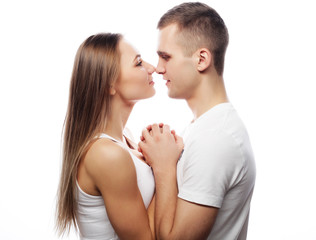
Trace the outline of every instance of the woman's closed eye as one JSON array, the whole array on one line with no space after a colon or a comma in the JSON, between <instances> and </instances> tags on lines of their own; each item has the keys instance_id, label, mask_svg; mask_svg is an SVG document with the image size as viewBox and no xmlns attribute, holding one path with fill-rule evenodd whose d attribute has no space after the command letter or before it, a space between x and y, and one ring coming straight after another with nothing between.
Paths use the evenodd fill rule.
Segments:
<instances>
[{"instance_id":1,"label":"woman's closed eye","mask_svg":"<svg viewBox=\"0 0 316 240\"><path fill-rule=\"evenodd\" d=\"M137 66L142 66L142 62L143 63L141 59L139 59L136 65Z\"/></svg>"}]
</instances>

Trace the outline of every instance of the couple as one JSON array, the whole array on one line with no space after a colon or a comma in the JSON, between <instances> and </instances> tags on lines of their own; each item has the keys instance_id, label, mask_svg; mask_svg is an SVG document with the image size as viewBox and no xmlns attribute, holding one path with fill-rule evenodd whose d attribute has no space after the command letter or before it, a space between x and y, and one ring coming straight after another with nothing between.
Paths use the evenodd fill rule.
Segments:
<instances>
[{"instance_id":1,"label":"couple","mask_svg":"<svg viewBox=\"0 0 316 240\"><path fill-rule=\"evenodd\" d=\"M224 60L226 48L228 44L228 33L224 22L215 10L204 4L196 2L182 4L173 8L163 15L158 24L160 34L158 50L159 60L156 68L141 59L140 55L134 49L120 34L97 34L86 39L79 49L76 56L71 81L69 102L64 133L63 163L58 195L57 218L57 227L60 233L64 233L73 225L79 228L81 239L198 239L241 240L246 239L250 204L255 182L255 164L246 129L227 97L223 80ZM168 95L172 98L185 99L193 113L194 119L184 132L183 139L165 124L154 124L143 130L140 143L137 145L125 134L124 127L136 101L154 96L152 74L156 71L167 81Z\"/></svg>"}]
</instances>

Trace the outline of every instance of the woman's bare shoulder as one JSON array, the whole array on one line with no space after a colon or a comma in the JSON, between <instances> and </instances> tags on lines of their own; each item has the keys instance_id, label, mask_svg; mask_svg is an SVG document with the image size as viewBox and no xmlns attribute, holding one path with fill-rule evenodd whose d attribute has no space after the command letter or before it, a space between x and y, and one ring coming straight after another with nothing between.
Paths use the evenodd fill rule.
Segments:
<instances>
[{"instance_id":1,"label":"woman's bare shoulder","mask_svg":"<svg viewBox=\"0 0 316 240\"><path fill-rule=\"evenodd\" d=\"M110 178L114 173L114 175L120 172L127 174L128 177L128 172L132 171L131 175L135 171L133 163L129 152L117 143L109 139L99 139L95 141L89 149L85 157L84 162L85 167L89 175L94 177L105 177L108 175Z\"/></svg>"}]
</instances>

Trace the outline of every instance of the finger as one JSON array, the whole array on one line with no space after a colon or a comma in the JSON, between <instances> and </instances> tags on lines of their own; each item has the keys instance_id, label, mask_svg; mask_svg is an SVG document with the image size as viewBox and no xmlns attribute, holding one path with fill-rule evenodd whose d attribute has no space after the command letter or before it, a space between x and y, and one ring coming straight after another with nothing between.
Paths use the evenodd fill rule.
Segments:
<instances>
[{"instance_id":1,"label":"finger","mask_svg":"<svg viewBox=\"0 0 316 240\"><path fill-rule=\"evenodd\" d=\"M170 128L169 125L165 124L164 126L163 124L163 132L170 132Z\"/></svg>"},{"instance_id":2,"label":"finger","mask_svg":"<svg viewBox=\"0 0 316 240\"><path fill-rule=\"evenodd\" d=\"M142 153L142 150L139 146L138 148L138 152Z\"/></svg>"},{"instance_id":3,"label":"finger","mask_svg":"<svg viewBox=\"0 0 316 240\"><path fill-rule=\"evenodd\" d=\"M159 123L160 132L163 133L163 129L164 123Z\"/></svg>"},{"instance_id":4,"label":"finger","mask_svg":"<svg viewBox=\"0 0 316 240\"><path fill-rule=\"evenodd\" d=\"M149 125L145 128L149 131L153 130L152 129L152 125Z\"/></svg>"},{"instance_id":5,"label":"finger","mask_svg":"<svg viewBox=\"0 0 316 240\"><path fill-rule=\"evenodd\" d=\"M149 140L151 136L150 135L147 129L146 128L142 130L142 138L143 136L144 140L141 141Z\"/></svg>"},{"instance_id":6,"label":"finger","mask_svg":"<svg viewBox=\"0 0 316 240\"><path fill-rule=\"evenodd\" d=\"M152 125L148 125L146 128L152 137Z\"/></svg>"},{"instance_id":7,"label":"finger","mask_svg":"<svg viewBox=\"0 0 316 240\"><path fill-rule=\"evenodd\" d=\"M152 126L152 130L153 134L157 135L158 133L159 135L160 131L158 124L153 124Z\"/></svg>"},{"instance_id":8,"label":"finger","mask_svg":"<svg viewBox=\"0 0 316 240\"><path fill-rule=\"evenodd\" d=\"M143 150L145 147L146 146L144 142L139 142L138 145L138 151L142 153L143 153Z\"/></svg>"},{"instance_id":9,"label":"finger","mask_svg":"<svg viewBox=\"0 0 316 240\"><path fill-rule=\"evenodd\" d=\"M176 142L180 149L183 149L184 147L184 145L183 138L177 135L177 139Z\"/></svg>"},{"instance_id":10,"label":"finger","mask_svg":"<svg viewBox=\"0 0 316 240\"><path fill-rule=\"evenodd\" d=\"M178 140L175 130L171 130L171 133L174 137L176 141Z\"/></svg>"}]
</instances>

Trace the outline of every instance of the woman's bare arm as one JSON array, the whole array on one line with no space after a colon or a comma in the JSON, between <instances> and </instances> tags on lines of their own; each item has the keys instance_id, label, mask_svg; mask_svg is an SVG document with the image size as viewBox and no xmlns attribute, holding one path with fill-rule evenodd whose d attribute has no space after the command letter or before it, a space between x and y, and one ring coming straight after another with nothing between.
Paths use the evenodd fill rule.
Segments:
<instances>
[{"instance_id":1,"label":"woman's bare arm","mask_svg":"<svg viewBox=\"0 0 316 240\"><path fill-rule=\"evenodd\" d=\"M114 229L118 235L120 239L139 240L145 239L143 240L153 239L150 227L149 218L137 185L137 180L135 167L128 151L124 149L115 143L107 140L100 140L94 144L90 150L86 160L86 168L88 173L103 197L105 204L108 216Z\"/></svg>"}]
</instances>

